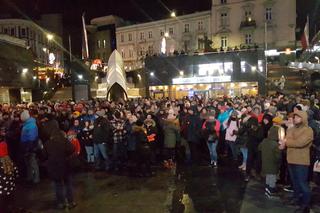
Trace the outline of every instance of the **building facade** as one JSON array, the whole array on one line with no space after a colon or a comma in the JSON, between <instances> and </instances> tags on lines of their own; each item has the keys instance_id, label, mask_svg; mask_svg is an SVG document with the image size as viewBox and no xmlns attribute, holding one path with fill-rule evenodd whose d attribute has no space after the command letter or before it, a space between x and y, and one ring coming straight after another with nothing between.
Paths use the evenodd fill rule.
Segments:
<instances>
[{"instance_id":1,"label":"building facade","mask_svg":"<svg viewBox=\"0 0 320 213\"><path fill-rule=\"evenodd\" d=\"M162 54L167 55L172 55L178 52L187 52L204 51L204 39L211 35L211 11L205 11L187 15L146 23L133 25L117 28L116 37L117 35L117 48L124 60L126 72L144 67L144 59L146 55Z\"/></svg>"},{"instance_id":2,"label":"building facade","mask_svg":"<svg viewBox=\"0 0 320 213\"><path fill-rule=\"evenodd\" d=\"M63 46L62 39L59 35L49 31L36 23L30 20L20 19L0 19L0 34L5 34L25 41L28 48L30 48L35 57L35 59L41 67L51 67L56 68L63 69L64 65L63 56Z\"/></svg>"},{"instance_id":3,"label":"building facade","mask_svg":"<svg viewBox=\"0 0 320 213\"><path fill-rule=\"evenodd\" d=\"M152 22L121 27L117 28L116 32L117 40L117 49L121 53L125 63L125 67L127 71L138 69L144 67L144 59L146 55L162 54L169 55L182 52L187 53L219 51L250 48L254 47L257 48L278 49L293 48L296 46L295 31L296 27L296 1L290 0L212 0L212 6L211 10L171 18ZM209 49L205 48L207 44L211 47Z\"/></svg>"}]
</instances>

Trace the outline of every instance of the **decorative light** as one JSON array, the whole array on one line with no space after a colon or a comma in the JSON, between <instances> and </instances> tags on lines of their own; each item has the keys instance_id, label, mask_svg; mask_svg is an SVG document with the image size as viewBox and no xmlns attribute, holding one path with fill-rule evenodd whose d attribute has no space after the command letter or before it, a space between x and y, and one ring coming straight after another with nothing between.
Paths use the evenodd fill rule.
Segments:
<instances>
[{"instance_id":1,"label":"decorative light","mask_svg":"<svg viewBox=\"0 0 320 213\"><path fill-rule=\"evenodd\" d=\"M166 38L162 38L161 45L161 52L162 54L166 54Z\"/></svg>"},{"instance_id":2,"label":"decorative light","mask_svg":"<svg viewBox=\"0 0 320 213\"><path fill-rule=\"evenodd\" d=\"M169 33L167 32L166 31L164 35L167 39L169 37Z\"/></svg>"},{"instance_id":3,"label":"decorative light","mask_svg":"<svg viewBox=\"0 0 320 213\"><path fill-rule=\"evenodd\" d=\"M95 76L95 81L97 81L99 77L97 76Z\"/></svg>"},{"instance_id":4,"label":"decorative light","mask_svg":"<svg viewBox=\"0 0 320 213\"><path fill-rule=\"evenodd\" d=\"M140 74L137 74L137 76L139 80L140 82L142 78Z\"/></svg>"},{"instance_id":5,"label":"decorative light","mask_svg":"<svg viewBox=\"0 0 320 213\"><path fill-rule=\"evenodd\" d=\"M291 53L291 49L290 48L286 48L285 50L285 54L288 55L292 54Z\"/></svg>"},{"instance_id":6,"label":"decorative light","mask_svg":"<svg viewBox=\"0 0 320 213\"><path fill-rule=\"evenodd\" d=\"M42 50L45 52L47 52L47 48L44 47Z\"/></svg>"},{"instance_id":7,"label":"decorative light","mask_svg":"<svg viewBox=\"0 0 320 213\"><path fill-rule=\"evenodd\" d=\"M28 72L28 68L23 68L22 71L23 75L24 74Z\"/></svg>"},{"instance_id":8,"label":"decorative light","mask_svg":"<svg viewBox=\"0 0 320 213\"><path fill-rule=\"evenodd\" d=\"M51 40L55 37L51 34L47 34L47 39L49 40Z\"/></svg>"},{"instance_id":9,"label":"decorative light","mask_svg":"<svg viewBox=\"0 0 320 213\"><path fill-rule=\"evenodd\" d=\"M38 78L35 76L33 76L33 80L36 80Z\"/></svg>"}]
</instances>

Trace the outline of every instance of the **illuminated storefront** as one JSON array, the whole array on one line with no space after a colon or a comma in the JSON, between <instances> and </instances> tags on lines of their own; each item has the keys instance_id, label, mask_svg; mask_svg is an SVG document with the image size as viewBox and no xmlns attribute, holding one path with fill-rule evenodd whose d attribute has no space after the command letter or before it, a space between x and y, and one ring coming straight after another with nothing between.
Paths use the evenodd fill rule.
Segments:
<instances>
[{"instance_id":1,"label":"illuminated storefront","mask_svg":"<svg viewBox=\"0 0 320 213\"><path fill-rule=\"evenodd\" d=\"M256 95L265 93L265 66L262 51L257 51L243 52L219 53L197 56L157 57L150 58L146 60L146 65L149 84L149 93L151 97L158 98L166 97L175 98L180 98L186 96L190 96L199 95L211 98L215 97L224 96Z\"/></svg>"}]
</instances>

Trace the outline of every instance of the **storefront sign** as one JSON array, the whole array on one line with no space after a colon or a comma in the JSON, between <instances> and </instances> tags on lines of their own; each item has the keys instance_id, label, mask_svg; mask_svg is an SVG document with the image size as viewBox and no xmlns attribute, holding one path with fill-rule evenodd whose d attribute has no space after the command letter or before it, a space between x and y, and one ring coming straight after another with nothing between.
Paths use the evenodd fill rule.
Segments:
<instances>
[{"instance_id":1,"label":"storefront sign","mask_svg":"<svg viewBox=\"0 0 320 213\"><path fill-rule=\"evenodd\" d=\"M172 80L173 84L190 84L207 83L218 83L227 82L231 82L231 76L209 76L205 77L201 77L183 78L176 78Z\"/></svg>"}]
</instances>

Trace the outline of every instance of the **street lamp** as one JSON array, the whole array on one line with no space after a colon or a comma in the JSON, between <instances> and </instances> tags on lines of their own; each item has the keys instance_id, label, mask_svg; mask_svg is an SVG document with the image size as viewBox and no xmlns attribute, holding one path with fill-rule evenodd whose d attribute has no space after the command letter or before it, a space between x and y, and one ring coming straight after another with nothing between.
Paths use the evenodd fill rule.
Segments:
<instances>
[{"instance_id":1,"label":"street lamp","mask_svg":"<svg viewBox=\"0 0 320 213\"><path fill-rule=\"evenodd\" d=\"M255 72L257 68L255 67L257 66L252 66L251 68L252 72Z\"/></svg>"},{"instance_id":2,"label":"street lamp","mask_svg":"<svg viewBox=\"0 0 320 213\"><path fill-rule=\"evenodd\" d=\"M47 52L47 48L44 47L42 50L45 52Z\"/></svg>"},{"instance_id":3,"label":"street lamp","mask_svg":"<svg viewBox=\"0 0 320 213\"><path fill-rule=\"evenodd\" d=\"M153 77L154 76L154 72L151 72L150 75L151 76Z\"/></svg>"},{"instance_id":4,"label":"street lamp","mask_svg":"<svg viewBox=\"0 0 320 213\"><path fill-rule=\"evenodd\" d=\"M171 17L174 18L176 17L176 12L174 11L171 12Z\"/></svg>"},{"instance_id":5,"label":"street lamp","mask_svg":"<svg viewBox=\"0 0 320 213\"><path fill-rule=\"evenodd\" d=\"M51 40L55 37L51 34L47 34L47 39L49 40Z\"/></svg>"},{"instance_id":6,"label":"street lamp","mask_svg":"<svg viewBox=\"0 0 320 213\"><path fill-rule=\"evenodd\" d=\"M23 74L26 74L28 72L28 68L23 68L22 71Z\"/></svg>"},{"instance_id":7,"label":"street lamp","mask_svg":"<svg viewBox=\"0 0 320 213\"><path fill-rule=\"evenodd\" d=\"M78 75L78 79L81 80L83 79L83 75Z\"/></svg>"},{"instance_id":8,"label":"street lamp","mask_svg":"<svg viewBox=\"0 0 320 213\"><path fill-rule=\"evenodd\" d=\"M184 75L184 71L180 71L179 73L181 77L182 76Z\"/></svg>"}]
</instances>

